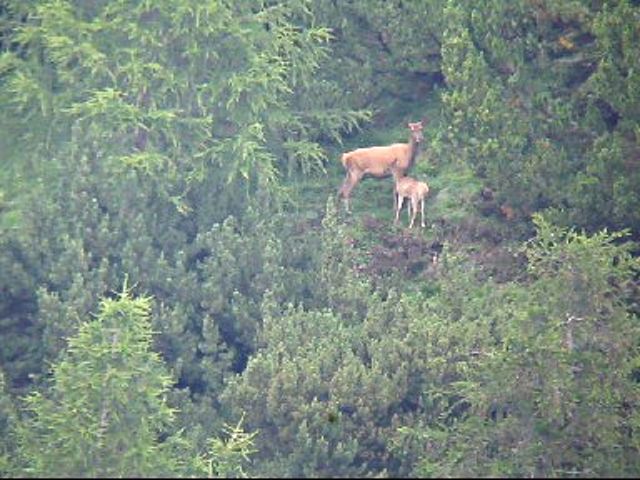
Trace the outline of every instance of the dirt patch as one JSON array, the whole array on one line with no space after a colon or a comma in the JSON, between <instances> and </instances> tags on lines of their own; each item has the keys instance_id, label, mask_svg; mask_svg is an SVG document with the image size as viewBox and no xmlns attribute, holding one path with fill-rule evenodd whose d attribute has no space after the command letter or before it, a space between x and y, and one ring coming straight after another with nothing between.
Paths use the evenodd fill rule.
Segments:
<instances>
[{"instance_id":1,"label":"dirt patch","mask_svg":"<svg viewBox=\"0 0 640 480\"><path fill-rule=\"evenodd\" d=\"M411 277L418 275L429 269L436 263L443 246L440 242L427 239L420 228L400 230L372 217L364 217L362 221L363 228L374 235L375 241L368 250L367 263L363 266L362 271L369 275L379 277L388 275L392 273L399 273L404 276Z\"/></svg>"},{"instance_id":2,"label":"dirt patch","mask_svg":"<svg viewBox=\"0 0 640 480\"><path fill-rule=\"evenodd\" d=\"M480 279L491 279L500 283L516 280L525 274L526 258L516 249L503 240L502 235L483 222L470 218L452 228L444 228L440 230L443 234L435 239L421 228L407 229L400 229L373 217L364 217L361 222L362 226L370 235L369 246L360 245L366 252L367 261L361 267L361 271L375 278L400 275L406 278L432 277L440 267L442 250L445 242L450 245L450 250L464 256L474 266L473 270Z\"/></svg>"}]
</instances>

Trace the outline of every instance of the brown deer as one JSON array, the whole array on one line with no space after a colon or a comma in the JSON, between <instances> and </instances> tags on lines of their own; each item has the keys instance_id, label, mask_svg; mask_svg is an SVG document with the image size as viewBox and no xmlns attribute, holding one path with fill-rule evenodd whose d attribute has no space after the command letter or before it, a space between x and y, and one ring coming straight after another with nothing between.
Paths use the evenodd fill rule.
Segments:
<instances>
[{"instance_id":1,"label":"brown deer","mask_svg":"<svg viewBox=\"0 0 640 480\"><path fill-rule=\"evenodd\" d=\"M366 173L375 177L387 177L391 172L391 166L395 164L395 168L402 176L414 165L423 137L423 121L407 124L410 131L409 143L397 143L386 146L376 146L365 148L360 148L343 154L341 160L346 172L346 177L337 194L344 199L346 210L350 212L350 199L351 191Z\"/></svg>"},{"instance_id":2,"label":"brown deer","mask_svg":"<svg viewBox=\"0 0 640 480\"><path fill-rule=\"evenodd\" d=\"M394 168L392 168L393 177L395 182L394 191L395 223L397 224L399 220L399 215L403 205L405 197L409 199L408 206L408 212L410 219L409 229L413 227L418 208L418 203L420 203L421 213L421 226L425 228L424 215L424 201L429 192L429 188L426 183L407 176L402 176L401 173Z\"/></svg>"}]
</instances>

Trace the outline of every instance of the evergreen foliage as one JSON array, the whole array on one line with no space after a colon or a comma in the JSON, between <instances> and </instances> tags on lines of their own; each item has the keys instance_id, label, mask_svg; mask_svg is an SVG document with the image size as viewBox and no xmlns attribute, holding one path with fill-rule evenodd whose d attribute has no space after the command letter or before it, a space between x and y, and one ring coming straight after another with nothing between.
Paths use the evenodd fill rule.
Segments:
<instances>
[{"instance_id":1,"label":"evergreen foliage","mask_svg":"<svg viewBox=\"0 0 640 480\"><path fill-rule=\"evenodd\" d=\"M4 373L0 371L0 439L0 474L4 477L16 476L18 467L14 461L17 450L17 442L15 430L15 424L18 417L18 413L13 400L7 387Z\"/></svg>"},{"instance_id":2,"label":"evergreen foliage","mask_svg":"<svg viewBox=\"0 0 640 480\"><path fill-rule=\"evenodd\" d=\"M102 300L96 319L81 325L76 335L70 338L64 355L52 368L52 383L45 393L35 392L26 397L26 408L31 414L17 430L21 458L25 460L20 472L32 476L108 477L131 476L143 477L180 475L206 465L213 477L240 469L242 458L228 454L220 440L212 443L212 459L191 462L177 436L161 437L175 417L175 411L167 404L166 395L173 381L157 352L152 351L151 304L147 297L132 298L125 284L118 298ZM252 444L240 436L230 439L242 453L247 454Z\"/></svg>"},{"instance_id":3,"label":"evergreen foliage","mask_svg":"<svg viewBox=\"0 0 640 480\"><path fill-rule=\"evenodd\" d=\"M639 476L640 270L637 239L640 232L640 5L637 1L525 0L334 1L122 0L7 0L0 5L0 419L0 475L7 476L385 477L432 476ZM410 175L430 183L426 230L393 226L391 179L359 182L356 215L345 215L335 196L344 174L339 155L353 148L405 141L405 122L426 118L424 147Z\"/></svg>"},{"instance_id":4,"label":"evergreen foliage","mask_svg":"<svg viewBox=\"0 0 640 480\"><path fill-rule=\"evenodd\" d=\"M456 350L443 356L459 365L448 389L428 392L437 398L457 398L463 414L453 416L448 412L432 424L420 419L420 427L413 425L401 428L401 444L405 449L417 445L422 449L415 473L422 476L464 476L473 474L483 476L632 476L638 469L633 442L629 441L637 421L632 405L637 405L639 390L634 378L638 355L637 317L630 315L623 300L633 271L638 271L638 261L629 254L628 245L614 245L619 235L602 232L591 237L552 226L541 217L536 217L537 235L526 247L532 280L527 286L499 285L468 289L470 282L454 270L453 279L457 294L467 297L464 303L455 298L439 318L450 318L449 329L444 338L455 341Z\"/></svg>"}]
</instances>

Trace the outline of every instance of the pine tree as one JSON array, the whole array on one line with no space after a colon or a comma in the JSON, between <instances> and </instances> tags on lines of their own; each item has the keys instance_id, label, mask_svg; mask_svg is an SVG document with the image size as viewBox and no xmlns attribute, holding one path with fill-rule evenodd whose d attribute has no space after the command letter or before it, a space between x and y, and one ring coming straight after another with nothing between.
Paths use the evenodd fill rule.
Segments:
<instances>
[{"instance_id":1,"label":"pine tree","mask_svg":"<svg viewBox=\"0 0 640 480\"><path fill-rule=\"evenodd\" d=\"M68 347L60 361L53 366L51 386L44 391L33 393L25 399L30 414L18 428L19 450L22 474L32 476L65 476L90 477L202 475L242 474L242 465L251 451L252 435L244 434L239 424L229 431L230 440L212 439L209 453L199 456L194 445L186 445L179 434L167 435L177 413L168 404L166 399L172 380L159 355L153 351L150 312L151 306L149 297L132 298L126 284L116 298L103 300L96 318L82 325L76 335L69 339Z\"/></svg>"}]
</instances>

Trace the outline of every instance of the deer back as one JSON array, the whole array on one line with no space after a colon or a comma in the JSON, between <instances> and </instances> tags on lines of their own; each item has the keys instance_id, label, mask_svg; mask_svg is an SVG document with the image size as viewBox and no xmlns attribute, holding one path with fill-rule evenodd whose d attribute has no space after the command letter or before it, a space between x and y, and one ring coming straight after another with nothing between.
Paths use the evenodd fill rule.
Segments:
<instances>
[{"instance_id":1,"label":"deer back","mask_svg":"<svg viewBox=\"0 0 640 480\"><path fill-rule=\"evenodd\" d=\"M392 165L398 169L406 169L408 166L408 144L397 143L386 146L377 146L365 148L361 148L345 153L342 158L343 165L348 169L356 169L364 173L380 176L389 174Z\"/></svg>"},{"instance_id":2,"label":"deer back","mask_svg":"<svg viewBox=\"0 0 640 480\"><path fill-rule=\"evenodd\" d=\"M427 195L429 191L429 187L425 182L419 181L411 177L406 176L404 177L396 177L396 182L395 189L398 195L405 197L414 197L423 198Z\"/></svg>"}]
</instances>

